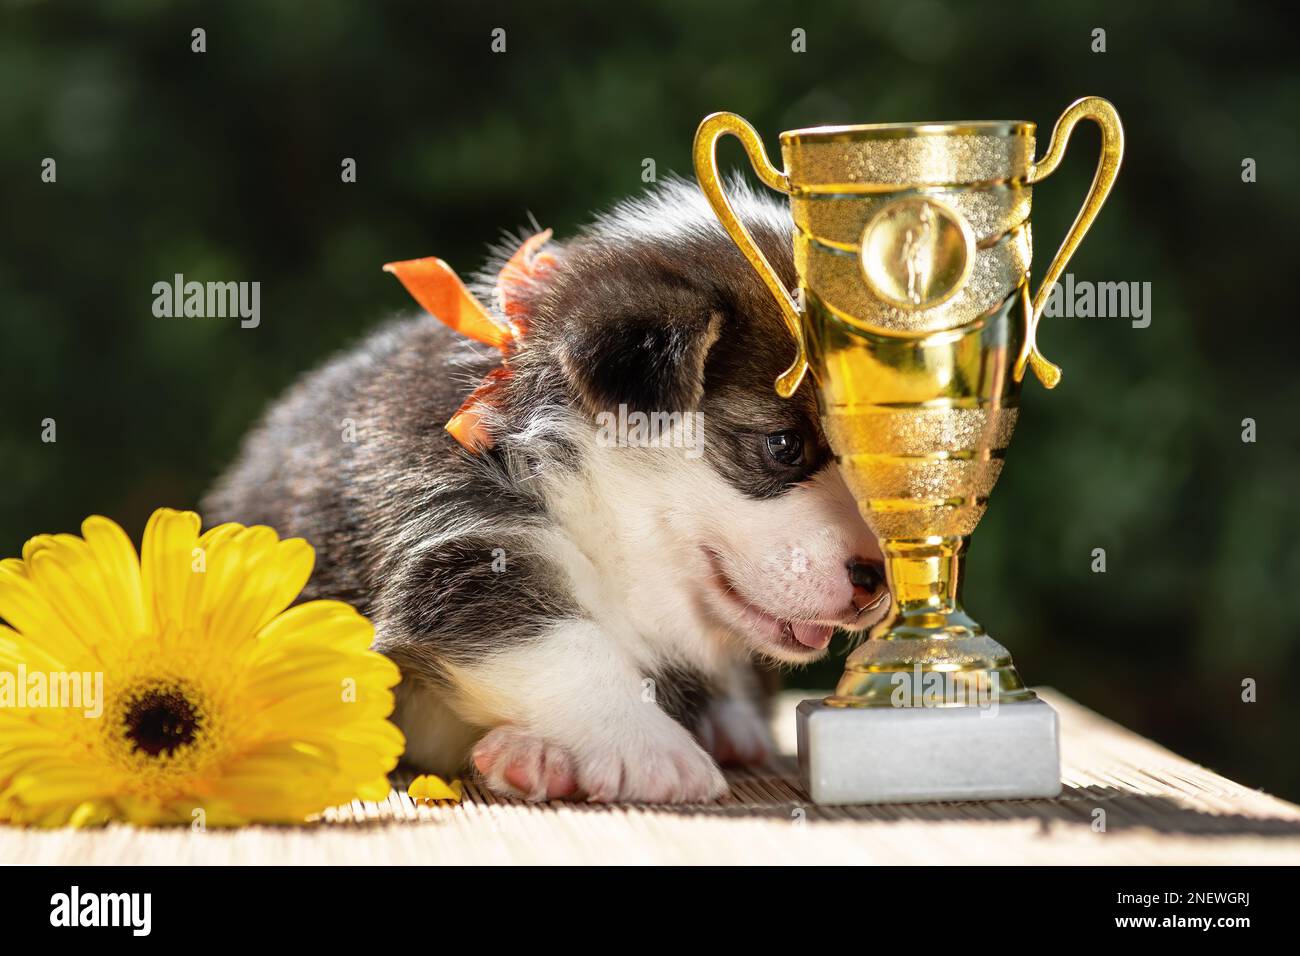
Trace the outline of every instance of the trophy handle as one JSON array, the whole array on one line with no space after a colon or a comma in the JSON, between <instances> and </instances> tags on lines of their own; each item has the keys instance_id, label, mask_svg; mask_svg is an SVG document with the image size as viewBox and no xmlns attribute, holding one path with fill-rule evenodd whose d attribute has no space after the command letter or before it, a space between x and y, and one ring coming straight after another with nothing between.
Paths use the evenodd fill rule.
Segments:
<instances>
[{"instance_id":1,"label":"trophy handle","mask_svg":"<svg viewBox=\"0 0 1300 956\"><path fill-rule=\"evenodd\" d=\"M1083 205L1044 277L1043 282L1029 306L1027 286L1024 295L1028 320L1025 344L1013 370L1016 381L1021 381L1028 361L1044 386L1053 389L1061 379L1061 369L1043 357L1037 346L1036 337L1039 322L1051 291L1106 200L1118 174L1124 150L1124 136L1121 121L1113 105L1103 98L1092 96L1078 99L1067 108L1055 125L1047 151L1042 159L1032 164L1026 178L1026 183L1033 186L1055 172L1064 154L1074 127L1082 120L1091 120L1099 126L1102 138L1100 155L1094 179Z\"/></svg>"},{"instance_id":2,"label":"trophy handle","mask_svg":"<svg viewBox=\"0 0 1300 956\"><path fill-rule=\"evenodd\" d=\"M730 112L716 112L706 117L699 126L693 143L693 160L698 181L717 218L771 293L795 342L796 354L793 364L776 379L776 391L783 398L790 398L799 386L808 368L806 348L802 328L800 309L729 203L717 168L716 147L721 136L730 134L739 139L759 179L772 189L789 195L791 188L788 176L771 164L758 133L751 124L738 115Z\"/></svg>"}]
</instances>

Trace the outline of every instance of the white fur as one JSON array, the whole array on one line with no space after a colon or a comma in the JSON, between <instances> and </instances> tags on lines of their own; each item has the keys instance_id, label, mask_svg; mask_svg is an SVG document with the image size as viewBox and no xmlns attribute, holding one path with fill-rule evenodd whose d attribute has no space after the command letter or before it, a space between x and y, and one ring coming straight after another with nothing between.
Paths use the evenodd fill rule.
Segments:
<instances>
[{"instance_id":1,"label":"white fur","mask_svg":"<svg viewBox=\"0 0 1300 956\"><path fill-rule=\"evenodd\" d=\"M776 498L758 500L742 495L702 460L690 460L682 449L592 448L584 459L585 480L552 489L547 499L563 533L586 560L567 563L577 592L594 618L619 634L643 666L668 657L688 662L706 673L724 679L727 665L752 651L792 662L806 662L819 655L795 652L756 633L753 623L715 593L707 550L717 551L726 574L745 602L763 614L785 619L816 620L854 629L872 622L874 618L854 620L853 591L846 568L854 558L879 560L880 552L837 469L827 466L809 481Z\"/></svg>"},{"instance_id":2,"label":"white fur","mask_svg":"<svg viewBox=\"0 0 1300 956\"><path fill-rule=\"evenodd\" d=\"M715 764L684 727L667 715L645 692L642 675L622 644L611 640L611 634L595 623L578 621L560 625L540 641L511 649L480 664L454 671L462 708L471 721L485 726L508 725L517 737L560 747L573 759L579 789L594 801L684 802L711 799L725 791L725 783Z\"/></svg>"},{"instance_id":3,"label":"white fur","mask_svg":"<svg viewBox=\"0 0 1300 956\"><path fill-rule=\"evenodd\" d=\"M578 478L536 476L556 524L534 544L564 569L585 617L562 623L538 640L496 651L474 666L447 667L453 691L446 703L459 717L403 698L398 712L412 759L437 758L439 764L464 744L474 728L494 728L475 752L495 759L486 780L496 789L537 799L545 797L547 768L572 771L582 792L596 800L695 801L716 797L724 789L721 774L700 743L658 706L644 676L667 662L687 664L738 692L739 671L755 651L781 660L808 661L820 653L784 644L718 590L711 552L754 612L771 617L817 620L860 629L879 616L855 620L847 567L854 558L878 558L879 552L836 468L828 467L804 484L774 499L752 500L733 488L706 463L677 448L600 447L588 441ZM770 751L770 739L758 710L739 693L712 703L703 717L699 735L710 750L754 762ZM513 762L533 782L523 790L503 780L505 767Z\"/></svg>"}]
</instances>

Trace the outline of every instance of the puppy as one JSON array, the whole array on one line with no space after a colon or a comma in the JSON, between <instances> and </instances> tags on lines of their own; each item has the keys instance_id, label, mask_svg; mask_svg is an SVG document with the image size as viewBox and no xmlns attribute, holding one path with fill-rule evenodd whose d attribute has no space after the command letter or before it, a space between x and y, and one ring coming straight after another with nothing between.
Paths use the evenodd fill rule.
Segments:
<instances>
[{"instance_id":1,"label":"puppy","mask_svg":"<svg viewBox=\"0 0 1300 956\"><path fill-rule=\"evenodd\" d=\"M810 380L789 401L777 397L773 382L792 360L793 345L767 290L719 225L695 185L678 179L617 207L565 243L548 245L555 264L516 293L529 328L482 419L492 445L475 453L455 442L443 426L499 357L458 337L429 315L390 326L295 385L248 437L238 460L203 504L207 520L265 524L313 543L319 556L304 598L337 598L358 606L376 625L376 646L403 670L394 719L406 735L408 764L447 775L472 764L494 790L531 799L668 802L706 801L726 791L718 763L761 764L771 749L751 661L803 664L824 655L834 629L861 631L883 616L887 600L878 547L838 472L822 431ZM730 190L738 213L787 285L793 287L792 224L784 207L737 184ZM669 425L655 441L619 432L640 412ZM506 249L474 286L486 303Z\"/></svg>"}]
</instances>

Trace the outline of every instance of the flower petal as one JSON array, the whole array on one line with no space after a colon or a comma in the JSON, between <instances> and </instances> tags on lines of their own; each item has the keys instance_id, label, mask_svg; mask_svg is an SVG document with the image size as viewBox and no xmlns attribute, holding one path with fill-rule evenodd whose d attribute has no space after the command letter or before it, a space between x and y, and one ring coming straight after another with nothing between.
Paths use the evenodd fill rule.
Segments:
<instances>
[{"instance_id":1,"label":"flower petal","mask_svg":"<svg viewBox=\"0 0 1300 956\"><path fill-rule=\"evenodd\" d=\"M186 600L194 575L193 567L200 525L199 516L193 512L180 512L165 507L155 511L149 520L144 533L141 552L142 592L145 609L152 627L159 630L170 624L182 627L186 624L185 614Z\"/></svg>"},{"instance_id":2,"label":"flower petal","mask_svg":"<svg viewBox=\"0 0 1300 956\"><path fill-rule=\"evenodd\" d=\"M462 799L463 786L459 778L449 784L437 775L420 775L413 779L408 788L408 795L414 799L425 800L442 800L458 802Z\"/></svg>"}]
</instances>

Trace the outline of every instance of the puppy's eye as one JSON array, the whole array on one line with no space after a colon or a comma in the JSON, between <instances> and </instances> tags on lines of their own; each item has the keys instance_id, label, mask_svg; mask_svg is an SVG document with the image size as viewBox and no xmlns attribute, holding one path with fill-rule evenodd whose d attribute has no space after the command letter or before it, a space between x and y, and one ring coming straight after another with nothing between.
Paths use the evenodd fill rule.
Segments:
<instances>
[{"instance_id":1,"label":"puppy's eye","mask_svg":"<svg viewBox=\"0 0 1300 956\"><path fill-rule=\"evenodd\" d=\"M765 445L767 453L775 462L788 467L796 467L802 464L804 450L802 437L798 431L790 429L772 433L765 437Z\"/></svg>"}]
</instances>

